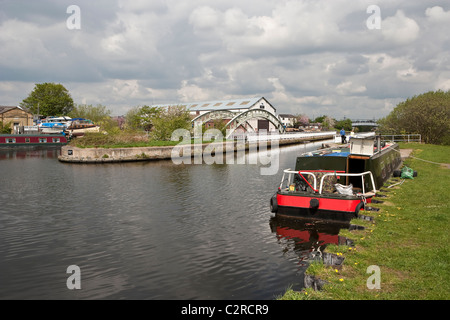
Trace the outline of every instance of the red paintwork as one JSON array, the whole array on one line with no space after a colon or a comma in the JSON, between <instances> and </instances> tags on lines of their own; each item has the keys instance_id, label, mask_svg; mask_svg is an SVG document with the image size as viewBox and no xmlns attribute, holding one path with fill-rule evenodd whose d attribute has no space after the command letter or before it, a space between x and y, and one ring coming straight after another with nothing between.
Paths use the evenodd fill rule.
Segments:
<instances>
[{"instance_id":1,"label":"red paintwork","mask_svg":"<svg viewBox=\"0 0 450 320\"><path fill-rule=\"evenodd\" d=\"M357 205L362 201L359 199L338 199L326 198L307 196L287 195L283 195L277 194L277 202L279 206L292 207L305 208L309 208L311 199L319 199L319 205L318 209L322 210L326 210L344 212L355 212Z\"/></svg>"},{"instance_id":2,"label":"red paintwork","mask_svg":"<svg viewBox=\"0 0 450 320\"><path fill-rule=\"evenodd\" d=\"M284 227L277 227L276 231L278 235L286 239L297 239L297 243L305 243L310 241L310 237L311 235L309 231L304 231L292 229ZM320 244L339 244L339 235L332 235L324 233L318 233L318 240Z\"/></svg>"},{"instance_id":3,"label":"red paintwork","mask_svg":"<svg viewBox=\"0 0 450 320\"><path fill-rule=\"evenodd\" d=\"M64 144L68 142L66 137L62 135L29 135L23 134L25 135L0 135L0 144L9 146L13 146L19 144L44 144L42 145L49 144ZM17 141L14 143L6 143L6 139L14 139ZM59 142L53 142L54 137L55 138L59 138ZM47 142L40 142L40 139L42 139L45 138ZM28 137L29 141L27 142L26 140Z\"/></svg>"}]
</instances>

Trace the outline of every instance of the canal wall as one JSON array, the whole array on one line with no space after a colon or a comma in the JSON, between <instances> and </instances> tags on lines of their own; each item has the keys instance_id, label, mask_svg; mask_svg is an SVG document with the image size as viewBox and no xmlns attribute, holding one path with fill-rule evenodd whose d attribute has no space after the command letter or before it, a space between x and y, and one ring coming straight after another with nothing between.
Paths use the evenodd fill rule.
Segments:
<instances>
[{"instance_id":1,"label":"canal wall","mask_svg":"<svg viewBox=\"0 0 450 320\"><path fill-rule=\"evenodd\" d=\"M260 143L270 149L272 141L257 142L245 143L238 141L227 141L229 142L203 144L199 145L181 145L173 146L151 147L110 148L81 148L69 145L61 147L61 154L58 158L59 161L70 163L104 163L127 162L141 161L162 160L171 160L173 153L194 157L200 153L202 154L206 151L210 154L214 154L214 151L229 152L235 152L245 150L254 150ZM289 139L277 140L279 146L284 146L309 142L333 139L335 134L328 134L330 135L308 136Z\"/></svg>"}]
</instances>

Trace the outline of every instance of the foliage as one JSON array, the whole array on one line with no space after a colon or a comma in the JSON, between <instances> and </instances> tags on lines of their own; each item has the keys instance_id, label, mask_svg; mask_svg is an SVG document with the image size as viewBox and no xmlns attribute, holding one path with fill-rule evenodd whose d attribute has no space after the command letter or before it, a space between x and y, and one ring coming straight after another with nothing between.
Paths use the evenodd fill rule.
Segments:
<instances>
[{"instance_id":1,"label":"foliage","mask_svg":"<svg viewBox=\"0 0 450 320\"><path fill-rule=\"evenodd\" d=\"M432 91L410 98L403 102L399 103L389 115L379 121L381 132L385 134L422 134L422 139L425 143L440 144L450 144L450 91L445 92L440 90L435 92Z\"/></svg>"},{"instance_id":2,"label":"foliage","mask_svg":"<svg viewBox=\"0 0 450 320\"><path fill-rule=\"evenodd\" d=\"M334 128L335 126L336 120L328 116L324 115L314 119L313 123L321 123L324 130L330 130Z\"/></svg>"},{"instance_id":3,"label":"foliage","mask_svg":"<svg viewBox=\"0 0 450 320\"><path fill-rule=\"evenodd\" d=\"M20 104L20 106L29 109L32 113L44 116L61 116L69 114L74 109L74 103L67 89L62 84L48 83L43 83L41 84L36 84L32 92Z\"/></svg>"},{"instance_id":4,"label":"foliage","mask_svg":"<svg viewBox=\"0 0 450 320\"><path fill-rule=\"evenodd\" d=\"M225 138L226 134L226 126L227 122L222 119L214 119L216 120L212 120L213 124L213 128L219 130Z\"/></svg>"},{"instance_id":5,"label":"foliage","mask_svg":"<svg viewBox=\"0 0 450 320\"><path fill-rule=\"evenodd\" d=\"M100 104L96 106L83 104L81 105L76 105L72 111L67 115L73 118L83 118L88 119L92 121L96 124L100 126L102 131L106 131L110 133L117 133L119 130L118 123L114 121L111 117L111 111L107 107Z\"/></svg>"},{"instance_id":6,"label":"foliage","mask_svg":"<svg viewBox=\"0 0 450 320\"><path fill-rule=\"evenodd\" d=\"M300 115L297 115L295 120L294 127L305 126L309 125L310 121L309 117L308 116L299 114Z\"/></svg>"},{"instance_id":7,"label":"foliage","mask_svg":"<svg viewBox=\"0 0 450 320\"><path fill-rule=\"evenodd\" d=\"M188 111L185 107L181 106L173 106L166 108L160 108L158 115L153 120L153 129L151 134L154 140L170 140L174 131L178 129L184 129L188 130L191 129L191 119Z\"/></svg>"},{"instance_id":8,"label":"foliage","mask_svg":"<svg viewBox=\"0 0 450 320\"><path fill-rule=\"evenodd\" d=\"M0 122L0 134L10 134L12 130L10 124L11 123L4 124L1 120Z\"/></svg>"},{"instance_id":9,"label":"foliage","mask_svg":"<svg viewBox=\"0 0 450 320\"><path fill-rule=\"evenodd\" d=\"M350 119L346 119L344 120L336 121L334 126L337 130L341 130L343 127L345 131L351 131L352 129L352 121Z\"/></svg>"},{"instance_id":10,"label":"foliage","mask_svg":"<svg viewBox=\"0 0 450 320\"><path fill-rule=\"evenodd\" d=\"M311 122L315 123L322 123L324 122L326 117L328 116L324 115L322 116L320 116L316 118Z\"/></svg>"},{"instance_id":11,"label":"foliage","mask_svg":"<svg viewBox=\"0 0 450 320\"><path fill-rule=\"evenodd\" d=\"M124 131L117 134L89 132L85 134L82 138L75 138L70 141L70 145L75 146L81 148L118 148L141 147L164 146L171 146L176 145L180 142L164 141L156 141L149 139L148 135L144 133L135 132L129 131Z\"/></svg>"},{"instance_id":12,"label":"foliage","mask_svg":"<svg viewBox=\"0 0 450 320\"><path fill-rule=\"evenodd\" d=\"M322 121L322 126L324 129L329 130L333 129L335 126L335 120L330 117L326 116L324 119L323 123Z\"/></svg>"},{"instance_id":13,"label":"foliage","mask_svg":"<svg viewBox=\"0 0 450 320\"><path fill-rule=\"evenodd\" d=\"M138 112L139 114L140 106L139 108L138 106L131 109L126 113L125 118L125 123L124 127L128 130L135 130L139 128L140 126L140 122L138 116Z\"/></svg>"},{"instance_id":14,"label":"foliage","mask_svg":"<svg viewBox=\"0 0 450 320\"><path fill-rule=\"evenodd\" d=\"M128 111L125 117L126 119L126 125L128 129L135 130L141 130L150 131L153 127L154 119L160 115L160 108L147 106L145 105L141 107L136 107Z\"/></svg>"},{"instance_id":15,"label":"foliage","mask_svg":"<svg viewBox=\"0 0 450 320\"><path fill-rule=\"evenodd\" d=\"M79 104L74 107L74 109L67 115L73 118L83 118L88 119L94 122L95 123L99 122L105 119L106 118L110 118L111 116L111 111L106 108L107 107L99 104L96 106L89 105L83 104Z\"/></svg>"}]
</instances>

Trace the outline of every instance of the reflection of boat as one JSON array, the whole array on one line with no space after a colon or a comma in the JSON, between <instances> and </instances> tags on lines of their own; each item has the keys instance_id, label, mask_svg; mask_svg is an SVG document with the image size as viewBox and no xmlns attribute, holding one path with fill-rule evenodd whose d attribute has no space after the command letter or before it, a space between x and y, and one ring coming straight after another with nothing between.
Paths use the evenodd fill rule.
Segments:
<instances>
[{"instance_id":1,"label":"reflection of boat","mask_svg":"<svg viewBox=\"0 0 450 320\"><path fill-rule=\"evenodd\" d=\"M338 235L341 229L345 228L349 228L350 224L346 223L331 223L321 222L318 220L313 222L308 220L284 219L281 217L273 217L270 222L272 232L276 232L277 237L287 239L294 239L297 244L301 245L302 249L316 249L320 246L331 244L347 244L345 238Z\"/></svg>"},{"instance_id":2,"label":"reflection of boat","mask_svg":"<svg viewBox=\"0 0 450 320\"><path fill-rule=\"evenodd\" d=\"M350 223L330 223L322 220L317 220L313 221L309 220L285 219L279 216L272 217L270 223L271 231L276 234L277 238L283 246L287 246L283 250L285 253L291 249L300 257L301 261L305 262L312 260L324 250L326 246L330 244L341 245L349 245L351 241L346 238L338 235L341 229L350 227Z\"/></svg>"},{"instance_id":3,"label":"reflection of boat","mask_svg":"<svg viewBox=\"0 0 450 320\"><path fill-rule=\"evenodd\" d=\"M372 198L400 164L401 160L398 145L394 143L381 143L381 139L373 136L354 136L348 145L323 149L313 153L305 154L297 158L295 170L285 169L282 180L277 192L270 201L272 212L284 216L304 216L314 218L341 220L348 221L357 216L360 210L364 209L366 204L371 202Z\"/></svg>"},{"instance_id":4,"label":"reflection of boat","mask_svg":"<svg viewBox=\"0 0 450 320\"><path fill-rule=\"evenodd\" d=\"M70 125L68 126L68 130L72 136L81 136L85 134L83 133L90 132L99 132L100 127L92 122L92 121L87 119L81 118L73 118L71 121Z\"/></svg>"},{"instance_id":5,"label":"reflection of boat","mask_svg":"<svg viewBox=\"0 0 450 320\"><path fill-rule=\"evenodd\" d=\"M59 146L67 144L68 140L64 134L42 135L36 134L38 135L19 134L17 135L11 134L7 135L0 135L0 147L13 147L36 146Z\"/></svg>"}]
</instances>

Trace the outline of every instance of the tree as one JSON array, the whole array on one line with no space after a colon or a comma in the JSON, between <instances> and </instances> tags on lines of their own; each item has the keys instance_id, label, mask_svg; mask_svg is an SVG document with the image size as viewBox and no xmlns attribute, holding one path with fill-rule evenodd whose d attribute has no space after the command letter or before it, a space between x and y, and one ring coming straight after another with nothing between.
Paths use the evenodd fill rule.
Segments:
<instances>
[{"instance_id":1,"label":"tree","mask_svg":"<svg viewBox=\"0 0 450 320\"><path fill-rule=\"evenodd\" d=\"M324 120L326 116L327 115L325 115L317 117L311 122L316 123L322 123Z\"/></svg>"},{"instance_id":2,"label":"tree","mask_svg":"<svg viewBox=\"0 0 450 320\"><path fill-rule=\"evenodd\" d=\"M73 118L83 118L91 120L95 123L100 122L106 119L111 117L111 111L107 109L107 107L100 104L96 106L88 105L84 104L80 104L75 106L71 112L67 115Z\"/></svg>"},{"instance_id":3,"label":"tree","mask_svg":"<svg viewBox=\"0 0 450 320\"><path fill-rule=\"evenodd\" d=\"M0 122L0 134L10 134L12 130L10 125L9 123L5 124L1 121Z\"/></svg>"},{"instance_id":4,"label":"tree","mask_svg":"<svg viewBox=\"0 0 450 320\"><path fill-rule=\"evenodd\" d=\"M445 92L441 90L435 92L431 91L420 95L409 98L405 101L398 104L388 116L378 121L381 133L390 134L399 134L403 133L416 134L421 134L422 139L425 143L440 144L450 144L450 91Z\"/></svg>"},{"instance_id":5,"label":"tree","mask_svg":"<svg viewBox=\"0 0 450 320\"><path fill-rule=\"evenodd\" d=\"M136 129L141 130L150 131L152 128L154 119L159 116L160 112L160 108L147 106L145 105L141 107L136 107L128 111L126 115L126 123L128 128L136 130Z\"/></svg>"},{"instance_id":6,"label":"tree","mask_svg":"<svg viewBox=\"0 0 450 320\"><path fill-rule=\"evenodd\" d=\"M19 106L29 109L32 113L44 116L63 116L69 114L74 107L74 103L67 89L62 84L48 83L44 83L40 84L36 84L33 90L26 99L21 102Z\"/></svg>"},{"instance_id":7,"label":"tree","mask_svg":"<svg viewBox=\"0 0 450 320\"><path fill-rule=\"evenodd\" d=\"M80 105L76 105L72 111L67 115L73 118L83 118L88 119L92 121L96 124L100 126L102 130L111 133L119 131L118 123L111 118L111 111L107 107L100 104L96 106L82 104Z\"/></svg>"},{"instance_id":8,"label":"tree","mask_svg":"<svg viewBox=\"0 0 450 320\"><path fill-rule=\"evenodd\" d=\"M174 106L166 108L159 108L159 114L153 120L153 124L152 135L153 139L158 140L170 140L173 132L178 129L191 129L191 119L188 111L185 107L179 106Z\"/></svg>"},{"instance_id":9,"label":"tree","mask_svg":"<svg viewBox=\"0 0 450 320\"><path fill-rule=\"evenodd\" d=\"M296 115L295 120L294 127L305 126L309 125L310 121L309 117L305 115L299 114L300 115Z\"/></svg>"},{"instance_id":10,"label":"tree","mask_svg":"<svg viewBox=\"0 0 450 320\"><path fill-rule=\"evenodd\" d=\"M352 129L352 121L349 119L344 119L346 120L341 120L336 122L334 126L336 129L341 130L343 127L345 131L351 131Z\"/></svg>"},{"instance_id":11,"label":"tree","mask_svg":"<svg viewBox=\"0 0 450 320\"><path fill-rule=\"evenodd\" d=\"M335 126L335 120L333 118L326 116L325 116L323 121L322 124L322 128L325 130L332 130Z\"/></svg>"}]
</instances>

